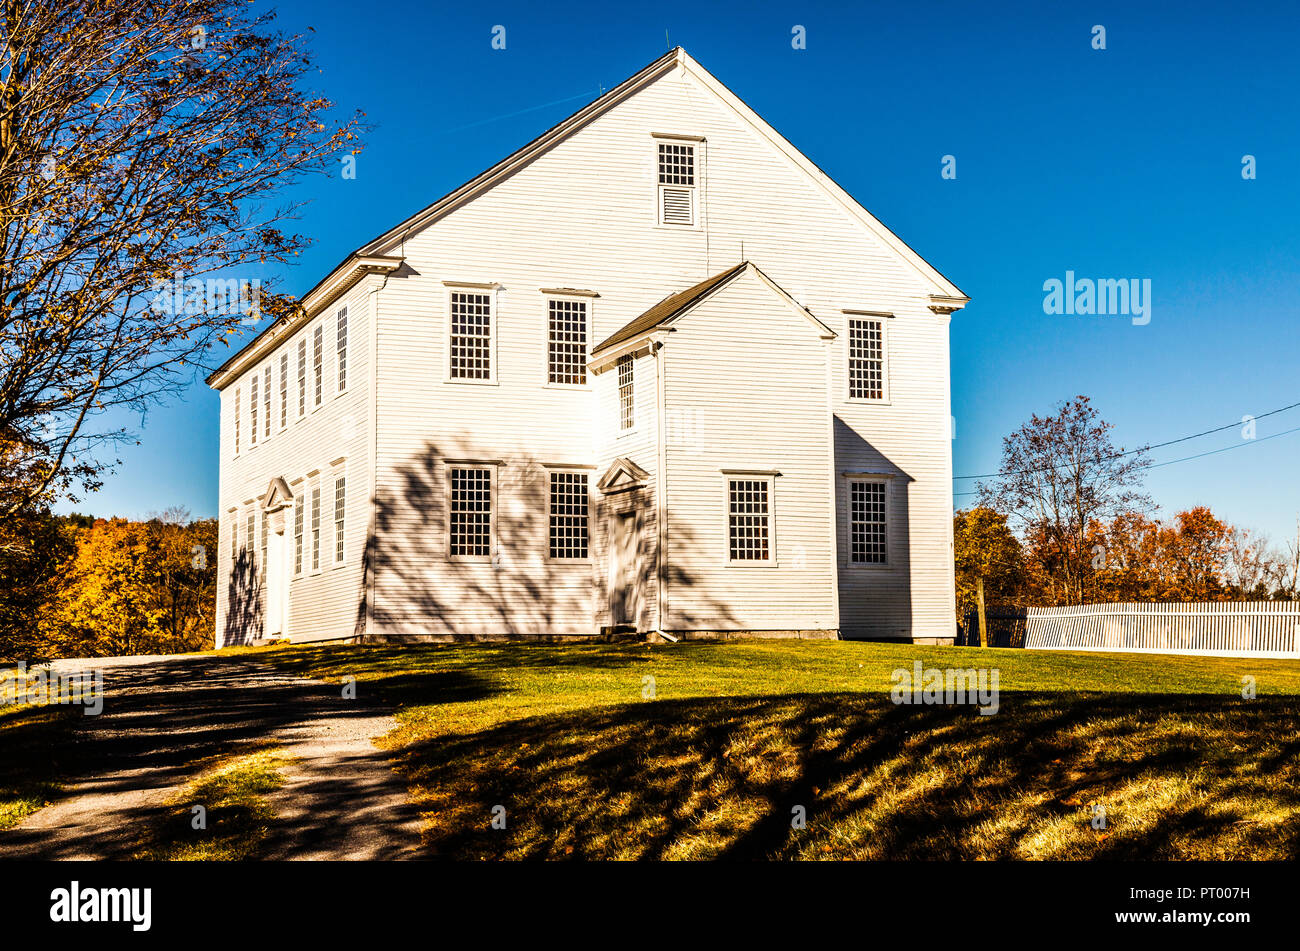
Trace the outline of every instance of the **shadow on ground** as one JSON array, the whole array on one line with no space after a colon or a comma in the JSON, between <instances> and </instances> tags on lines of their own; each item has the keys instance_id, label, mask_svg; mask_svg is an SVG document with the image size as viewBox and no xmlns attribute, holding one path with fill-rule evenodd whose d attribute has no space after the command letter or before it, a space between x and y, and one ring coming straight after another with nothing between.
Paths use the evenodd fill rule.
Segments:
<instances>
[{"instance_id":1,"label":"shadow on ground","mask_svg":"<svg viewBox=\"0 0 1300 951\"><path fill-rule=\"evenodd\" d=\"M1295 698L1243 700L1204 696L1003 693L998 714L984 717L968 706L898 706L880 695L828 694L656 701L512 721L473 734L432 736L405 749L402 761L428 819L426 841L436 855L460 858L987 859L1300 858L1300 703Z\"/></svg>"}]
</instances>

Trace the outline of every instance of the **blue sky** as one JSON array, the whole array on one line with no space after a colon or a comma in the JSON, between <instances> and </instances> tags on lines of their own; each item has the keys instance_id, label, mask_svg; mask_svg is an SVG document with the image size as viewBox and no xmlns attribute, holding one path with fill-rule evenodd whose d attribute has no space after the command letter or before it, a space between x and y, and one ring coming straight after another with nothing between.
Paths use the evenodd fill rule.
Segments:
<instances>
[{"instance_id":1,"label":"blue sky","mask_svg":"<svg viewBox=\"0 0 1300 951\"><path fill-rule=\"evenodd\" d=\"M1296 366L1300 340L1300 63L1294 55L1300 16L1295 4L1023 3L798 4L763 2L663 5L389 2L373 10L349 0L294 0L277 4L286 31L314 27L318 89L346 110L363 109L374 126L352 180L315 177L293 191L310 202L300 225L317 243L287 275L289 291L304 292L352 249L481 171L665 51L667 41L684 47L877 216L974 298L952 323L954 466L959 475L995 471L1003 435L1064 399L1087 393L1125 447L1173 439L1299 401ZM1261 420L1249 445L1236 428L1156 452L1157 462L1236 445L1241 448L1151 470L1147 486L1166 514L1197 503L1282 541L1295 533L1300 433L1264 438L1300 426L1300 408ZM151 412L104 489L76 507L80 511L136 516L177 503L200 515L216 514L217 398L198 380L184 400ZM1151 323L1136 327L1128 318L1045 315L1043 282L1069 270L1081 277L1150 279ZM1242 179L1242 156L1255 155L1257 179ZM806 27L807 49L791 49L794 25ZM506 27L506 50L491 49L491 30ZM945 154L956 157L956 179L940 177ZM1092 27L1106 28L1106 50L1092 49Z\"/></svg>"}]
</instances>

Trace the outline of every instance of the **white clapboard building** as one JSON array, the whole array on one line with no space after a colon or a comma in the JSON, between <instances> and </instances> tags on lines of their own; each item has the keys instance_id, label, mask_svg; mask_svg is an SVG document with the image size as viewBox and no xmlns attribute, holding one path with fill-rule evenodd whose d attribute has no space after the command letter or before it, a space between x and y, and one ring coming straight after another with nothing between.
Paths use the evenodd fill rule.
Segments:
<instances>
[{"instance_id":1,"label":"white clapboard building","mask_svg":"<svg viewBox=\"0 0 1300 951\"><path fill-rule=\"evenodd\" d=\"M208 378L221 399L218 646L260 638L385 640L564 637L629 632L687 637L724 634L950 641L954 634L949 353L949 317L969 299L690 56L676 48L507 158L351 254L305 296L302 315L270 325Z\"/></svg>"}]
</instances>

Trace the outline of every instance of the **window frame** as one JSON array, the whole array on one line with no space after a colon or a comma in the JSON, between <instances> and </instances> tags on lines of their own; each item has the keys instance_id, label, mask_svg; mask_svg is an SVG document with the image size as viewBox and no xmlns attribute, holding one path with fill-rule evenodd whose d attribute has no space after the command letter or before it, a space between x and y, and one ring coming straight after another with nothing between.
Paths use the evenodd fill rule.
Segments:
<instances>
[{"instance_id":1,"label":"window frame","mask_svg":"<svg viewBox=\"0 0 1300 951\"><path fill-rule=\"evenodd\" d=\"M845 329L844 359L845 377L845 400L850 403L888 405L890 400L889 321L894 317L891 313L847 310L843 312L846 320ZM878 323L880 328L880 353L881 395L877 397L853 395L853 325L854 321L873 321Z\"/></svg>"},{"instance_id":2,"label":"window frame","mask_svg":"<svg viewBox=\"0 0 1300 951\"><path fill-rule=\"evenodd\" d=\"M443 360L443 383L462 385L498 385L499 367L498 351L499 327L499 284L444 281ZM476 294L488 298L488 376L481 378L452 376L453 306L454 294Z\"/></svg>"},{"instance_id":3,"label":"window frame","mask_svg":"<svg viewBox=\"0 0 1300 951\"><path fill-rule=\"evenodd\" d=\"M297 410L295 420L304 419L308 412L308 402L307 398L308 386L307 359L307 334L303 333L296 341L297 373Z\"/></svg>"},{"instance_id":4,"label":"window frame","mask_svg":"<svg viewBox=\"0 0 1300 951\"><path fill-rule=\"evenodd\" d=\"M305 536L306 522L305 517L306 503L306 483L301 482L297 483L300 487L294 496L293 529L293 578L300 578L306 575L305 569L307 565Z\"/></svg>"},{"instance_id":5,"label":"window frame","mask_svg":"<svg viewBox=\"0 0 1300 951\"><path fill-rule=\"evenodd\" d=\"M289 406L289 396L288 373L291 363L289 351L287 347L280 355L280 383L279 392L281 404L280 411L279 431L284 432L288 427L290 421Z\"/></svg>"},{"instance_id":6,"label":"window frame","mask_svg":"<svg viewBox=\"0 0 1300 951\"><path fill-rule=\"evenodd\" d=\"M567 294L561 293L545 293L544 298L544 329L545 349L543 373L543 385L549 388L573 390L591 390L590 352L592 344L593 304L594 295ZM584 315L583 338L581 360L582 382L563 382L552 380L552 305L558 303L582 306Z\"/></svg>"},{"instance_id":7,"label":"window frame","mask_svg":"<svg viewBox=\"0 0 1300 951\"><path fill-rule=\"evenodd\" d=\"M545 467L546 474L547 496L546 519L547 528L545 561L559 565L569 564L574 565L591 564L593 560L592 522L594 507L592 472L594 467L574 465L549 465ZM582 477L586 483L585 498L586 502L584 555L571 557L554 555L553 521L554 516L554 476L569 475Z\"/></svg>"},{"instance_id":8,"label":"window frame","mask_svg":"<svg viewBox=\"0 0 1300 951\"><path fill-rule=\"evenodd\" d=\"M449 562L491 564L497 562L498 550L497 532L499 501L498 463L468 460L446 460L444 477L445 505L444 529L445 533L445 557ZM488 471L488 498L489 508L488 531L488 554L453 553L453 478L456 470Z\"/></svg>"},{"instance_id":9,"label":"window frame","mask_svg":"<svg viewBox=\"0 0 1300 951\"><path fill-rule=\"evenodd\" d=\"M843 487L841 544L843 555L840 561L843 566L853 570L876 571L894 568L892 557L894 546L892 540L893 507L892 474L868 471L841 472ZM853 526L852 495L853 483L873 483L883 486L884 520L884 539L885 557L883 561L854 561L852 548L853 540Z\"/></svg>"},{"instance_id":10,"label":"window frame","mask_svg":"<svg viewBox=\"0 0 1300 951\"><path fill-rule=\"evenodd\" d=\"M333 556L331 560L332 566L336 568L346 565L347 541L346 533L347 497L347 468L341 467L334 472L332 481L333 489L333 499L331 524L333 528L331 535ZM340 487L342 487L342 497L340 500ZM340 514L340 502L342 510Z\"/></svg>"},{"instance_id":11,"label":"window frame","mask_svg":"<svg viewBox=\"0 0 1300 951\"><path fill-rule=\"evenodd\" d=\"M322 407L324 403L325 381L325 371L324 320L320 320L312 330L311 365L311 384L312 402L309 412L314 412Z\"/></svg>"},{"instance_id":12,"label":"window frame","mask_svg":"<svg viewBox=\"0 0 1300 951\"><path fill-rule=\"evenodd\" d=\"M777 541L777 527L775 511L775 489L780 472L773 470L728 469L721 472L723 543L724 564L728 567L745 568L779 568ZM760 482L766 484L766 500L767 558L761 559L734 558L732 552L731 520L732 482Z\"/></svg>"},{"instance_id":13,"label":"window frame","mask_svg":"<svg viewBox=\"0 0 1300 951\"><path fill-rule=\"evenodd\" d=\"M273 433L272 417L273 401L272 394L273 372L273 361L268 361L263 370L263 385L262 407L264 415L263 428L263 441L270 439Z\"/></svg>"},{"instance_id":14,"label":"window frame","mask_svg":"<svg viewBox=\"0 0 1300 951\"><path fill-rule=\"evenodd\" d=\"M242 398L242 388L236 385L234 393L233 440L233 457L238 458L241 453L241 419L240 414Z\"/></svg>"},{"instance_id":15,"label":"window frame","mask_svg":"<svg viewBox=\"0 0 1300 951\"><path fill-rule=\"evenodd\" d=\"M653 197L654 202L653 221L656 228L671 230L701 230L703 199L704 166L706 139L702 136L671 133L651 133L653 148L651 159L651 178L654 184ZM660 183L660 146L683 146L691 149L693 185ZM664 221L663 206L663 193L665 188L679 188L688 190L691 198L691 220L689 224Z\"/></svg>"},{"instance_id":16,"label":"window frame","mask_svg":"<svg viewBox=\"0 0 1300 951\"><path fill-rule=\"evenodd\" d=\"M349 318L349 307L345 305L335 313L335 370L334 374L335 382L335 397L342 396L348 391L350 378L348 358L351 341L351 322Z\"/></svg>"},{"instance_id":17,"label":"window frame","mask_svg":"<svg viewBox=\"0 0 1300 951\"><path fill-rule=\"evenodd\" d=\"M636 354L626 353L617 358L614 365L615 379L615 401L617 413L616 438L621 438L637 431L636 393ZM624 428L622 367L630 367L628 386L630 396L629 405L630 424Z\"/></svg>"},{"instance_id":18,"label":"window frame","mask_svg":"<svg viewBox=\"0 0 1300 951\"><path fill-rule=\"evenodd\" d=\"M321 545L322 539L323 517L321 481L318 475L311 477L307 494L310 504L310 512L308 517L307 532L310 539L310 561L309 574L314 575L320 574L323 566Z\"/></svg>"}]
</instances>

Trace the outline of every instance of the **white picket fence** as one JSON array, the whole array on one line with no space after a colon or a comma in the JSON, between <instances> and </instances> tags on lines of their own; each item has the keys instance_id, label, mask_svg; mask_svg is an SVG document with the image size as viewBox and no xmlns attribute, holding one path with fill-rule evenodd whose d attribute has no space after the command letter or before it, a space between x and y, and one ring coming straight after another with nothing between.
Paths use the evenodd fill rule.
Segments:
<instances>
[{"instance_id":1,"label":"white picket fence","mask_svg":"<svg viewBox=\"0 0 1300 951\"><path fill-rule=\"evenodd\" d=\"M1024 647L1030 649L1163 653L1265 658L1300 658L1300 602L1188 602L1184 603L1123 603L1027 608Z\"/></svg>"}]
</instances>

